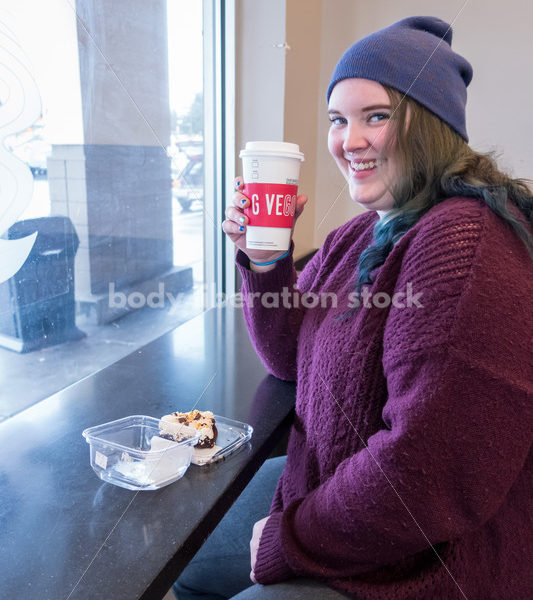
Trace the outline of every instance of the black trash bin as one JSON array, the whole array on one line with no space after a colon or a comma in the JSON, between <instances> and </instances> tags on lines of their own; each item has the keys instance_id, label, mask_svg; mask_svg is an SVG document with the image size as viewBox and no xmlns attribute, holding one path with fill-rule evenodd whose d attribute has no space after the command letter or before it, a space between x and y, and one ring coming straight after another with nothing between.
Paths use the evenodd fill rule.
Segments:
<instances>
[{"instance_id":1,"label":"black trash bin","mask_svg":"<svg viewBox=\"0 0 533 600\"><path fill-rule=\"evenodd\" d=\"M0 345L18 352L26 352L84 337L84 333L75 326L74 274L74 260L79 244L79 239L69 217L56 216L24 220L16 223L8 230L8 239L17 239L38 232L34 245L26 261L19 271L7 281L0 284Z\"/></svg>"}]
</instances>

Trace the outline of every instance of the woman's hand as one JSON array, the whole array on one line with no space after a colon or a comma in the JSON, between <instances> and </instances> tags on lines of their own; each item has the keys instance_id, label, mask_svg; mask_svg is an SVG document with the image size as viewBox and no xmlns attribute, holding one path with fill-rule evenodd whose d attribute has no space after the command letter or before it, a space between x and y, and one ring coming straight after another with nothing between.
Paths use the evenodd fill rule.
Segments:
<instances>
[{"instance_id":1,"label":"woman's hand","mask_svg":"<svg viewBox=\"0 0 533 600\"><path fill-rule=\"evenodd\" d=\"M269 518L270 517L265 517L259 521L254 524L252 537L250 541L251 568L250 578L252 582L257 583L254 571L257 559L257 553L262 532Z\"/></svg>"},{"instance_id":2,"label":"woman's hand","mask_svg":"<svg viewBox=\"0 0 533 600\"><path fill-rule=\"evenodd\" d=\"M225 212L226 218L222 224L223 230L237 247L247 254L248 258L255 262L266 262L277 259L285 253L284 251L278 251L256 250L246 248L246 226L248 222L248 218L244 215L244 209L250 206L250 200L240 192L244 186L243 178L238 176L235 180L233 200L233 205L228 207ZM307 196L303 195L298 195L296 202L294 224L302 212L307 201Z\"/></svg>"}]
</instances>

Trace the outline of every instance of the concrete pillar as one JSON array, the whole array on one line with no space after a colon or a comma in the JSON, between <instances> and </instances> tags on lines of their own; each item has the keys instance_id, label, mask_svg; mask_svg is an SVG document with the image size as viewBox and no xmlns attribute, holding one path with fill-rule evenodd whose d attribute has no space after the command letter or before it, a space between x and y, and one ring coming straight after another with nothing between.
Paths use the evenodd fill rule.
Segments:
<instances>
[{"instance_id":1,"label":"concrete pillar","mask_svg":"<svg viewBox=\"0 0 533 600\"><path fill-rule=\"evenodd\" d=\"M171 165L165 150L170 140L170 117L168 83L166 0L76 0L78 43L83 121L83 145L54 145L49 164L49 178L52 213L69 215L81 239L76 264L76 299L100 323L112 320L132 308L113 306L109 296L110 289L128 294L134 291L144 294L159 290L162 281L166 290L174 294L192 285L192 269L173 269Z\"/></svg>"}]
</instances>

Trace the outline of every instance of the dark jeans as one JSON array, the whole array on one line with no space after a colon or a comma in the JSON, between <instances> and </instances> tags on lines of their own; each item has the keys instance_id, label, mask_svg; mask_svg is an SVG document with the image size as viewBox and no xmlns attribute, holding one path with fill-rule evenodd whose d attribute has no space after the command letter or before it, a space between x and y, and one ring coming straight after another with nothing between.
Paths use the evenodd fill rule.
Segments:
<instances>
[{"instance_id":1,"label":"dark jeans","mask_svg":"<svg viewBox=\"0 0 533 600\"><path fill-rule=\"evenodd\" d=\"M253 585L249 577L251 571L249 544L254 523L268 515L275 488L284 466L286 457L280 457L267 460L201 548L173 586L173 590L179 600L226 600L230 598L234 600L305 600L341 600L347 597L311 579L295 578L279 584L265 586L257 584Z\"/></svg>"}]
</instances>

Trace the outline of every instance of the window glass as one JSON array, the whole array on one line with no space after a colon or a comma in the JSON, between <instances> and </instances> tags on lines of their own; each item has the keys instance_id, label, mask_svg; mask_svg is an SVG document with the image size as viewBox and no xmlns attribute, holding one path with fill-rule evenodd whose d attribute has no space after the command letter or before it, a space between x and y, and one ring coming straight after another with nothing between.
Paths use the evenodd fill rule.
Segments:
<instances>
[{"instance_id":1,"label":"window glass","mask_svg":"<svg viewBox=\"0 0 533 600\"><path fill-rule=\"evenodd\" d=\"M206 264L215 260L203 250L215 246L205 235L214 235L213 227L205 227L204 134L206 123L203 97L214 92L204 85L204 2L185 0L92 0L35 2L31 0L4 0L0 14L0 251L0 420L108 365L204 310L204 289L214 283L206 280Z\"/></svg>"}]
</instances>

